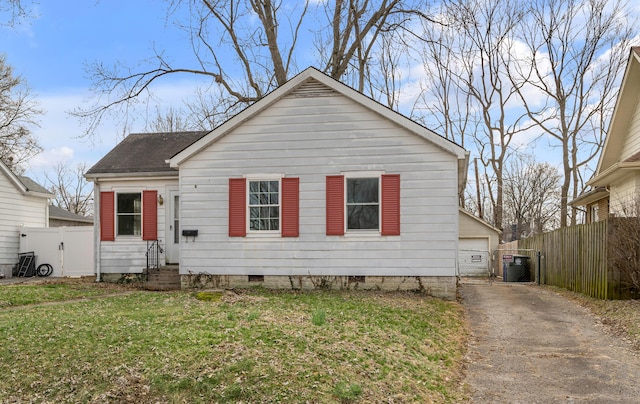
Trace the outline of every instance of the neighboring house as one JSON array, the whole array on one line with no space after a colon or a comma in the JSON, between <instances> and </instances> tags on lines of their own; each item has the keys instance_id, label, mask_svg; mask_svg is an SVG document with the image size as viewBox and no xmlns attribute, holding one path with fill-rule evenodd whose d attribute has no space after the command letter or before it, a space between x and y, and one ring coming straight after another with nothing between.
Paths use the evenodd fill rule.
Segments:
<instances>
[{"instance_id":1,"label":"neighboring house","mask_svg":"<svg viewBox=\"0 0 640 404\"><path fill-rule=\"evenodd\" d=\"M93 217L87 217L74 213L53 205L49 205L49 227L77 226L93 226Z\"/></svg>"},{"instance_id":2,"label":"neighboring house","mask_svg":"<svg viewBox=\"0 0 640 404\"><path fill-rule=\"evenodd\" d=\"M282 288L345 287L369 289L423 289L438 297L455 298L459 224L458 197L466 181L468 154L464 149L311 67L211 132L131 135L85 174L95 184L97 247L97 272L105 279L144 271L146 253L158 239L162 247L161 262L178 262L184 286L205 278L213 286L231 287L257 284Z\"/></svg>"},{"instance_id":3,"label":"neighboring house","mask_svg":"<svg viewBox=\"0 0 640 404\"><path fill-rule=\"evenodd\" d=\"M486 276L494 270L494 253L499 244L501 232L483 220L460 207L459 232L459 245L458 262L459 274L462 276Z\"/></svg>"},{"instance_id":4,"label":"neighboring house","mask_svg":"<svg viewBox=\"0 0 640 404\"><path fill-rule=\"evenodd\" d=\"M22 226L48 227L48 211L49 199L54 196L43 187L27 177L16 175L6 165L0 161L0 276L11 277L12 269L18 262L19 244Z\"/></svg>"},{"instance_id":5,"label":"neighboring house","mask_svg":"<svg viewBox=\"0 0 640 404\"><path fill-rule=\"evenodd\" d=\"M632 214L637 216L640 212L640 101L638 95L640 88L640 47L632 47L628 62L614 110L611 122L597 168L593 176L587 183L590 189L569 203L575 207L583 206L586 211L586 222L590 223L605 219L610 215L625 216Z\"/></svg>"}]
</instances>

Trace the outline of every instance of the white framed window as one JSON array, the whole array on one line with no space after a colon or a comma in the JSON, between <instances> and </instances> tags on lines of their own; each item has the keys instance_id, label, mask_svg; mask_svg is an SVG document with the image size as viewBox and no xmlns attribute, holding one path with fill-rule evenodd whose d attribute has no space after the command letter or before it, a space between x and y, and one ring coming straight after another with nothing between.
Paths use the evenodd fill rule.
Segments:
<instances>
[{"instance_id":1,"label":"white framed window","mask_svg":"<svg viewBox=\"0 0 640 404\"><path fill-rule=\"evenodd\" d=\"M142 198L140 192L128 193L117 193L116 202L116 236L142 236Z\"/></svg>"},{"instance_id":2,"label":"white framed window","mask_svg":"<svg viewBox=\"0 0 640 404\"><path fill-rule=\"evenodd\" d=\"M370 177L347 177L345 182L346 210L346 223L347 231L379 231L380 227L380 176Z\"/></svg>"},{"instance_id":3,"label":"white framed window","mask_svg":"<svg viewBox=\"0 0 640 404\"><path fill-rule=\"evenodd\" d=\"M249 232L271 233L279 233L281 228L280 224L281 202L280 192L281 186L279 178L273 178L257 179L248 179L248 228Z\"/></svg>"}]
</instances>

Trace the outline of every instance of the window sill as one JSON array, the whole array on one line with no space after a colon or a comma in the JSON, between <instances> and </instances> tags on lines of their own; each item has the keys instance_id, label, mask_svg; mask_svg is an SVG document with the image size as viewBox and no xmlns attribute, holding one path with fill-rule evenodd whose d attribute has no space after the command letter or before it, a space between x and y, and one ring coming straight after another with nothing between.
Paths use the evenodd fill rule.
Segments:
<instances>
[{"instance_id":1,"label":"window sill","mask_svg":"<svg viewBox=\"0 0 640 404\"><path fill-rule=\"evenodd\" d=\"M266 232L247 232L245 238L250 239L250 238L259 239L280 238L281 238L281 234L278 230L277 232L273 231L270 231Z\"/></svg>"},{"instance_id":2,"label":"window sill","mask_svg":"<svg viewBox=\"0 0 640 404\"><path fill-rule=\"evenodd\" d=\"M380 231L376 230L366 231L357 231L351 230L346 232L345 231L344 237L349 238L357 238L361 237L366 238L381 237L381 235Z\"/></svg>"}]
</instances>

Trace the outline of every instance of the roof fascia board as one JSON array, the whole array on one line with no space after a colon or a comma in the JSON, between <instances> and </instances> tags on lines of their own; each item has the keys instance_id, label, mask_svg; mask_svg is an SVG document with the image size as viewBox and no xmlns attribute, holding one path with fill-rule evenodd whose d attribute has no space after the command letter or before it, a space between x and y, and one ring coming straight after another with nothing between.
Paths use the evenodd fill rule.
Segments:
<instances>
[{"instance_id":1,"label":"roof fascia board","mask_svg":"<svg viewBox=\"0 0 640 404\"><path fill-rule=\"evenodd\" d=\"M621 162L613 165L601 173L589 180L586 184L590 186L607 186L611 184L611 182L622 177L632 171L640 170L640 162Z\"/></svg>"},{"instance_id":2,"label":"roof fascia board","mask_svg":"<svg viewBox=\"0 0 640 404\"><path fill-rule=\"evenodd\" d=\"M580 195L568 203L571 206L585 206L594 202L600 200L609 195L609 191L602 189L597 189Z\"/></svg>"},{"instance_id":3,"label":"roof fascia board","mask_svg":"<svg viewBox=\"0 0 640 404\"><path fill-rule=\"evenodd\" d=\"M128 180L157 179L176 179L180 174L176 171L174 172L161 172L139 173L107 173L85 174L85 178L89 181L96 182L102 180Z\"/></svg>"},{"instance_id":4,"label":"roof fascia board","mask_svg":"<svg viewBox=\"0 0 640 404\"><path fill-rule=\"evenodd\" d=\"M216 141L246 121L264 110L285 96L305 81L311 78L316 80L344 96L360 104L390 120L430 142L461 160L466 159L466 150L454 143L438 135L426 128L414 122L408 118L380 104L314 68L308 68L287 82L227 121L173 157L169 161L172 168L177 167L192 156Z\"/></svg>"}]
</instances>

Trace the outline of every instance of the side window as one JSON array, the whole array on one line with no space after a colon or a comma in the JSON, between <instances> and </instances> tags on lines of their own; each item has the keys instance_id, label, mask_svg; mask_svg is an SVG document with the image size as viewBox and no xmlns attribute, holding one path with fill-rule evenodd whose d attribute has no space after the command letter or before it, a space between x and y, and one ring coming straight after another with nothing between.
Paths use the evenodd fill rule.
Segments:
<instances>
[{"instance_id":1,"label":"side window","mask_svg":"<svg viewBox=\"0 0 640 404\"><path fill-rule=\"evenodd\" d=\"M255 234L268 234L272 236L299 237L299 202L300 180L296 177L285 177L278 179L261 180L261 179L229 178L229 237L246 237L248 231Z\"/></svg>"},{"instance_id":2,"label":"side window","mask_svg":"<svg viewBox=\"0 0 640 404\"><path fill-rule=\"evenodd\" d=\"M142 224L142 208L141 193L117 193L116 213L117 235L120 236L141 236Z\"/></svg>"},{"instance_id":3,"label":"side window","mask_svg":"<svg viewBox=\"0 0 640 404\"><path fill-rule=\"evenodd\" d=\"M400 236L400 174L382 174L378 176L356 176L334 175L326 177L326 236L343 236L346 230L355 233L362 231L379 231L382 236Z\"/></svg>"},{"instance_id":4,"label":"side window","mask_svg":"<svg viewBox=\"0 0 640 404\"><path fill-rule=\"evenodd\" d=\"M249 183L249 231L280 231L280 182L277 180L251 180Z\"/></svg>"},{"instance_id":5,"label":"side window","mask_svg":"<svg viewBox=\"0 0 640 404\"><path fill-rule=\"evenodd\" d=\"M379 211L380 207L379 198L379 177L373 178L346 178L346 200L347 222L347 230L379 230Z\"/></svg>"}]
</instances>

